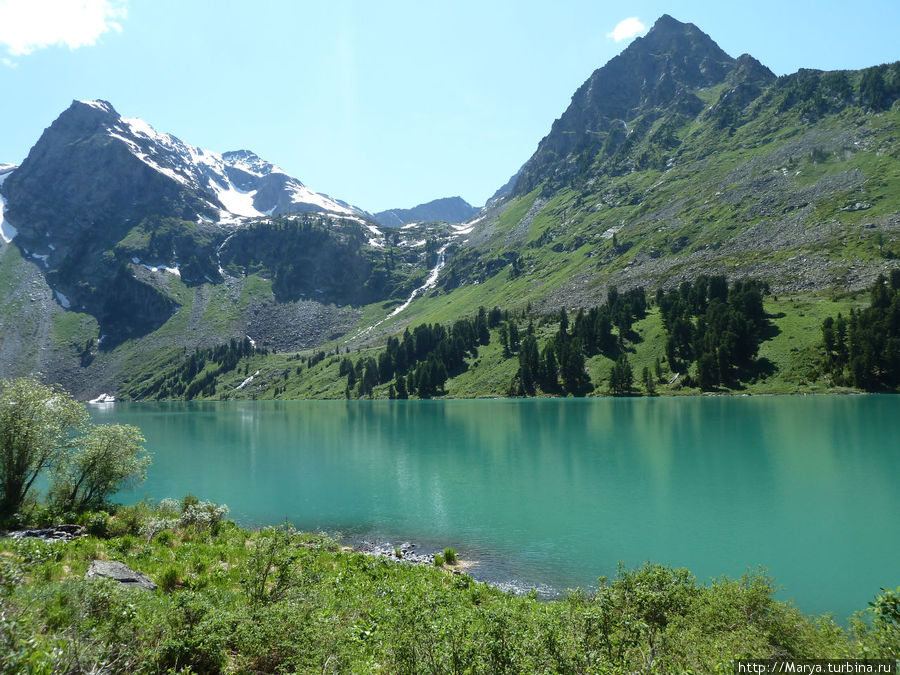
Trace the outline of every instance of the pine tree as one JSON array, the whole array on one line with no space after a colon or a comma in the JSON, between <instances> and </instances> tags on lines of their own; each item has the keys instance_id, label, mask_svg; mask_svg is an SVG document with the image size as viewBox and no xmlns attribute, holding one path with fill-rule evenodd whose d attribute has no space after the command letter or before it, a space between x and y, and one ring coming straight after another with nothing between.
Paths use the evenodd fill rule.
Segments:
<instances>
[{"instance_id":1,"label":"pine tree","mask_svg":"<svg viewBox=\"0 0 900 675\"><path fill-rule=\"evenodd\" d=\"M633 383L633 374L631 366L625 354L621 354L614 365L610 374L609 387L610 393L614 396L622 396L630 394Z\"/></svg>"},{"instance_id":2,"label":"pine tree","mask_svg":"<svg viewBox=\"0 0 900 675\"><path fill-rule=\"evenodd\" d=\"M397 399L405 400L408 399L408 393L407 389L406 380L403 376L398 374L397 379L396 395Z\"/></svg>"}]
</instances>

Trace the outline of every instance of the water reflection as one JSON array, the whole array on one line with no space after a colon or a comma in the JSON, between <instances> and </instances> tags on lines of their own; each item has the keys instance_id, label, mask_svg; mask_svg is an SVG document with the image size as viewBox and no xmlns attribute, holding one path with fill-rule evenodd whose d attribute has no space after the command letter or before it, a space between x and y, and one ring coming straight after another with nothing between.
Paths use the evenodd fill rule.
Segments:
<instances>
[{"instance_id":1,"label":"water reflection","mask_svg":"<svg viewBox=\"0 0 900 675\"><path fill-rule=\"evenodd\" d=\"M650 559L688 567L701 579L723 574L740 575L748 566L765 565L807 611L834 611L841 615L863 606L879 586L900 584L891 562L900 554L900 531L893 517L900 509L896 486L900 461L894 449L900 427L897 398L875 397L717 398L612 400L251 402L227 404L130 404L95 412L98 420L132 423L141 426L156 457L147 482L133 497L179 496L188 491L229 504L236 519L251 525L291 521L299 527L451 546L484 563L478 573L491 579L516 578L526 584L548 583L558 588L589 585L600 575L613 574L618 560L633 566Z\"/></svg>"}]
</instances>

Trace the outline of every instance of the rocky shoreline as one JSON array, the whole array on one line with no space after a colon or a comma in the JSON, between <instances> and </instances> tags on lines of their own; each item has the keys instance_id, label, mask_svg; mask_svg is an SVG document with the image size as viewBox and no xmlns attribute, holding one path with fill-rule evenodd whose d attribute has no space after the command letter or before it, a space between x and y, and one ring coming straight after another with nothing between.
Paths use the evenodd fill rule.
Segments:
<instances>
[{"instance_id":1,"label":"rocky shoreline","mask_svg":"<svg viewBox=\"0 0 900 675\"><path fill-rule=\"evenodd\" d=\"M350 550L374 557L386 558L396 561L412 564L433 566L436 555L442 554L442 551L428 552L418 549L417 544L407 541L396 545L389 542L373 542L365 540L354 546L346 547ZM451 571L455 574L465 574L465 570L475 565L474 561L458 559L454 564L443 563L442 567Z\"/></svg>"}]
</instances>

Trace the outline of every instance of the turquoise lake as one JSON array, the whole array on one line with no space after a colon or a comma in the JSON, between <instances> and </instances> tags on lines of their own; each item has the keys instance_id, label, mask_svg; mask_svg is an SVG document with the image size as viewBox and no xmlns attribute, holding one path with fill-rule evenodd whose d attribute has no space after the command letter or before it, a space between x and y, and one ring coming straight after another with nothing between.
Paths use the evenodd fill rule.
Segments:
<instances>
[{"instance_id":1,"label":"turquoise lake","mask_svg":"<svg viewBox=\"0 0 900 675\"><path fill-rule=\"evenodd\" d=\"M472 576L516 590L533 588L549 594L573 587L592 587L600 575L614 576L619 560L631 568L649 560L689 568L702 583L720 575L736 577L751 568L765 567L783 590L779 594L809 613L832 613L840 620L867 604L882 586L900 586L900 396L809 396L535 400L369 401L322 401L199 403L122 403L90 407L96 422L134 424L141 427L154 460L145 484L118 499L180 497L187 492L230 505L232 518L248 527L291 522L299 529L338 532L351 541L415 542L422 551L454 547L462 558L476 561Z\"/></svg>"}]
</instances>

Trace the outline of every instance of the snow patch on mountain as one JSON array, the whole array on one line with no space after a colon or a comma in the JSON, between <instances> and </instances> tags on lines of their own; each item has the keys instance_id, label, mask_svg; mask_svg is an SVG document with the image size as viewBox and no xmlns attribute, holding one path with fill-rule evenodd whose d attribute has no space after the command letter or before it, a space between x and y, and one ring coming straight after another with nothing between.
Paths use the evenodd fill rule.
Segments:
<instances>
[{"instance_id":1,"label":"snow patch on mountain","mask_svg":"<svg viewBox=\"0 0 900 675\"><path fill-rule=\"evenodd\" d=\"M246 150L219 153L188 144L170 134L157 131L141 118L123 118L105 101L81 101L81 103L101 111L108 115L103 124L109 137L124 143L132 154L159 173L197 192L215 209L222 211L219 222L225 224L240 224L240 219L281 213L319 211L347 216L366 216L365 212L344 202L314 191L273 164Z\"/></svg>"},{"instance_id":2,"label":"snow patch on mountain","mask_svg":"<svg viewBox=\"0 0 900 675\"><path fill-rule=\"evenodd\" d=\"M0 237L7 244L11 242L18 233L17 229L5 219L4 215L6 203L2 195L0 195ZM7 178L8 178L12 171L17 166L6 164L0 164L0 187Z\"/></svg>"},{"instance_id":3,"label":"snow patch on mountain","mask_svg":"<svg viewBox=\"0 0 900 675\"><path fill-rule=\"evenodd\" d=\"M275 174L287 174L283 169L259 157L252 152L247 150L238 150L223 153L223 158L227 164L235 169L242 171L258 178L263 178L268 175Z\"/></svg>"},{"instance_id":4,"label":"snow patch on mountain","mask_svg":"<svg viewBox=\"0 0 900 675\"><path fill-rule=\"evenodd\" d=\"M65 309L71 309L71 304L67 296L58 290L54 290L54 293L60 305Z\"/></svg>"},{"instance_id":5,"label":"snow patch on mountain","mask_svg":"<svg viewBox=\"0 0 900 675\"><path fill-rule=\"evenodd\" d=\"M291 192L291 201L296 204L308 204L320 207L324 210L350 215L359 212L340 203L323 194L314 192L295 179L292 180L293 184L285 187Z\"/></svg>"},{"instance_id":6,"label":"snow patch on mountain","mask_svg":"<svg viewBox=\"0 0 900 675\"><path fill-rule=\"evenodd\" d=\"M257 217L267 215L254 207L254 198L257 193L257 190L249 191L241 190L229 182L226 186L222 186L215 181L211 179L209 183L210 187L216 194L219 200L225 207L226 211L240 216L249 217Z\"/></svg>"},{"instance_id":7,"label":"snow patch on mountain","mask_svg":"<svg viewBox=\"0 0 900 675\"><path fill-rule=\"evenodd\" d=\"M87 100L82 100L78 102L85 105L86 105L107 113L115 113L114 109L107 102L98 100L89 101Z\"/></svg>"}]
</instances>

